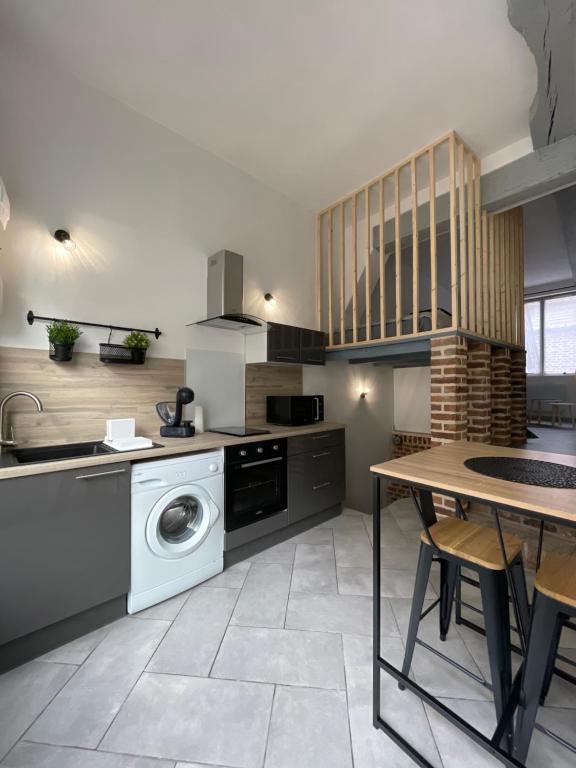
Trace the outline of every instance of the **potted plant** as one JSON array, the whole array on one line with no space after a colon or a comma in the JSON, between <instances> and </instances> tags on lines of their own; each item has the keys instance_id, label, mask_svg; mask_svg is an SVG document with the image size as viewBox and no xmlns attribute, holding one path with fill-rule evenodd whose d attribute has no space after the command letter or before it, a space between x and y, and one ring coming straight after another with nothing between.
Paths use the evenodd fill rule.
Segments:
<instances>
[{"instance_id":1,"label":"potted plant","mask_svg":"<svg viewBox=\"0 0 576 768\"><path fill-rule=\"evenodd\" d=\"M70 361L75 343L82 333L77 326L65 320L54 320L46 326L50 347L49 357L54 360L60 362Z\"/></svg>"},{"instance_id":2,"label":"potted plant","mask_svg":"<svg viewBox=\"0 0 576 768\"><path fill-rule=\"evenodd\" d=\"M150 338L145 333L138 331L132 331L124 338L123 343L124 346L131 350L132 358L132 362L136 364L143 364L145 360L146 352L151 343Z\"/></svg>"}]
</instances>

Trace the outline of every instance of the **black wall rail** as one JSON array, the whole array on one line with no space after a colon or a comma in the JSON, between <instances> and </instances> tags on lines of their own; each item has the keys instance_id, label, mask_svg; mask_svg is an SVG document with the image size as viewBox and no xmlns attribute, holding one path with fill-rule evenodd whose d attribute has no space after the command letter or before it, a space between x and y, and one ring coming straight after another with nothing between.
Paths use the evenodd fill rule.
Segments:
<instances>
[{"instance_id":1,"label":"black wall rail","mask_svg":"<svg viewBox=\"0 0 576 768\"><path fill-rule=\"evenodd\" d=\"M107 324L69 320L65 321L75 325L108 329L111 333L113 330L122 331L137 331L153 335L158 339L162 332L157 328L153 330L120 326L112 324ZM35 315L33 311L29 310L27 314L27 321L30 326L37 320L51 322L60 321L64 318L55 318Z\"/></svg>"}]
</instances>

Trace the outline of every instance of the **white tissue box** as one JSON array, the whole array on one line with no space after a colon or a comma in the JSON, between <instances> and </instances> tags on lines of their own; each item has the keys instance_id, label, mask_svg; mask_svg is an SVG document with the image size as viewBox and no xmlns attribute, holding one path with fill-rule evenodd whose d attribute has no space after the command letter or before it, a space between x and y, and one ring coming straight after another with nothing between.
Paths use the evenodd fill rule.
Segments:
<instances>
[{"instance_id":1,"label":"white tissue box","mask_svg":"<svg viewBox=\"0 0 576 768\"><path fill-rule=\"evenodd\" d=\"M127 418L125 419L110 419L106 421L106 441L112 441L124 439L130 439L135 437L135 418Z\"/></svg>"}]
</instances>

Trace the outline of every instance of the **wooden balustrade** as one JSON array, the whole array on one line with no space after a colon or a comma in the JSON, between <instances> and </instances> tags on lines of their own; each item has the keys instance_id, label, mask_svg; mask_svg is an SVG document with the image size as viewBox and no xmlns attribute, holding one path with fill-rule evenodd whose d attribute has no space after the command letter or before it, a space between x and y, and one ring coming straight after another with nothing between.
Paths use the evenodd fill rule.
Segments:
<instances>
[{"instance_id":1,"label":"wooden balustrade","mask_svg":"<svg viewBox=\"0 0 576 768\"><path fill-rule=\"evenodd\" d=\"M317 300L318 326L328 332L330 349L380 343L459 330L512 345L523 345L522 224L521 209L493 215L481 211L480 161L455 132L449 132L394 167L317 214Z\"/></svg>"}]
</instances>

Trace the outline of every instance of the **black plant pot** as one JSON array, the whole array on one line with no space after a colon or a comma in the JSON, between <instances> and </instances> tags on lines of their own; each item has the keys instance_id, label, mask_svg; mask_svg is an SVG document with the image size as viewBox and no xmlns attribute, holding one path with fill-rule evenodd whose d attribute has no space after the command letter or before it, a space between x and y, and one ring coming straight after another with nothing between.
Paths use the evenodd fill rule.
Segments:
<instances>
[{"instance_id":1,"label":"black plant pot","mask_svg":"<svg viewBox=\"0 0 576 768\"><path fill-rule=\"evenodd\" d=\"M72 360L74 344L70 344L50 343L50 347L49 358L58 362L67 362Z\"/></svg>"},{"instance_id":2,"label":"black plant pot","mask_svg":"<svg viewBox=\"0 0 576 768\"><path fill-rule=\"evenodd\" d=\"M122 364L144 364L146 356L146 348L132 348L117 344L105 343L100 343L100 360L105 363Z\"/></svg>"}]
</instances>

